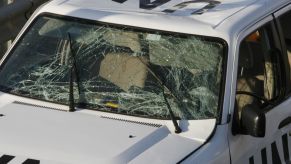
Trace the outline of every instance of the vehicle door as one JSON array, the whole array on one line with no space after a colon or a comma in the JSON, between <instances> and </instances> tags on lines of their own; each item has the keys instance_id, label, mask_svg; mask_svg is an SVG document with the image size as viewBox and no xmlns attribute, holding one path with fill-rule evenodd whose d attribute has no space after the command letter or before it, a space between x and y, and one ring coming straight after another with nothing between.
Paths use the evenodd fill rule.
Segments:
<instances>
[{"instance_id":1,"label":"vehicle door","mask_svg":"<svg viewBox=\"0 0 291 164\"><path fill-rule=\"evenodd\" d=\"M282 48L278 34L277 28L273 16L268 16L267 18L253 25L248 29L242 32L238 40L238 50L236 51L238 56L238 62L236 88L236 99L232 122L232 129L229 135L230 152L232 163L239 164L277 164L290 162L290 153L291 145L290 141L291 127L291 98L286 97L287 84L290 83L289 72L287 68L286 55L282 52Z\"/></svg>"},{"instance_id":2,"label":"vehicle door","mask_svg":"<svg viewBox=\"0 0 291 164\"><path fill-rule=\"evenodd\" d=\"M274 14L274 15L276 19L276 23L280 37L280 40L282 44L282 53L286 56L287 66L286 70L287 69L289 73L287 85L289 87L288 90L287 95L291 96L290 95L290 91L291 83L290 85L291 77L291 36L291 4L288 5L275 13Z\"/></svg>"}]
</instances>

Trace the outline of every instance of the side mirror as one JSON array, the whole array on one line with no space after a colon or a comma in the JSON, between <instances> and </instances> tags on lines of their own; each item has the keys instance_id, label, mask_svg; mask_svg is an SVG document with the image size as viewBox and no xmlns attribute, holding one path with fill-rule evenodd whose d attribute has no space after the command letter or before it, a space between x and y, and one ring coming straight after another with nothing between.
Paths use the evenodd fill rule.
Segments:
<instances>
[{"instance_id":1,"label":"side mirror","mask_svg":"<svg viewBox=\"0 0 291 164\"><path fill-rule=\"evenodd\" d=\"M248 104L250 105L246 105L242 110L241 115L240 129L241 133L250 135L254 137L264 137L265 135L266 124L266 120L265 113L257 106L253 104Z\"/></svg>"}]
</instances>

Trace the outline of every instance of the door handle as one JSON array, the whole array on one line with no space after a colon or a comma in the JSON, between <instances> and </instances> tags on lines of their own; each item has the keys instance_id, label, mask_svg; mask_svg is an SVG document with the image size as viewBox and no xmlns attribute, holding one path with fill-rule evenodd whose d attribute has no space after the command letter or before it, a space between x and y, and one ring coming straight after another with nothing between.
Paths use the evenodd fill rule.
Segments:
<instances>
[{"instance_id":1,"label":"door handle","mask_svg":"<svg viewBox=\"0 0 291 164\"><path fill-rule=\"evenodd\" d=\"M291 123L291 117L288 117L286 118L280 122L280 123L278 127L278 129L280 129L286 126Z\"/></svg>"}]
</instances>

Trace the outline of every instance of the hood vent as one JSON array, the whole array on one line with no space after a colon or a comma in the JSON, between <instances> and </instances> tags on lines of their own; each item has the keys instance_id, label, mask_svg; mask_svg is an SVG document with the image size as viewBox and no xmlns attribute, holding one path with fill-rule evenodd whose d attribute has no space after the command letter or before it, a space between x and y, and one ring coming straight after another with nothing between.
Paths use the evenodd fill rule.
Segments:
<instances>
[{"instance_id":1,"label":"hood vent","mask_svg":"<svg viewBox=\"0 0 291 164\"><path fill-rule=\"evenodd\" d=\"M7 155L2 155L0 158L0 164L9 164L9 162L13 162L14 158L15 160L16 158L15 156ZM31 159L24 159L22 163L20 164L40 164L40 161L39 160Z\"/></svg>"},{"instance_id":2,"label":"hood vent","mask_svg":"<svg viewBox=\"0 0 291 164\"><path fill-rule=\"evenodd\" d=\"M119 121L132 123L144 125L149 126L156 127L160 127L163 125L159 124L149 123L137 121L128 120L119 118L115 118L111 117L101 116L101 118L110 119Z\"/></svg>"},{"instance_id":3,"label":"hood vent","mask_svg":"<svg viewBox=\"0 0 291 164\"><path fill-rule=\"evenodd\" d=\"M105 116L101 116L101 118L110 119L124 122L128 122L138 124L154 127L160 127L163 125L159 124L149 123L145 122L135 121L129 120L118 118L109 117ZM46 106L33 104L19 101L15 101L12 103L26 105L37 107L45 108L53 110L64 111L66 110L56 108L48 107ZM1 161L0 164L2 164Z\"/></svg>"},{"instance_id":4,"label":"hood vent","mask_svg":"<svg viewBox=\"0 0 291 164\"><path fill-rule=\"evenodd\" d=\"M45 108L53 110L64 111L66 110L55 108L54 108L46 106L33 104L19 101L15 101L12 103L26 105L31 106Z\"/></svg>"}]
</instances>

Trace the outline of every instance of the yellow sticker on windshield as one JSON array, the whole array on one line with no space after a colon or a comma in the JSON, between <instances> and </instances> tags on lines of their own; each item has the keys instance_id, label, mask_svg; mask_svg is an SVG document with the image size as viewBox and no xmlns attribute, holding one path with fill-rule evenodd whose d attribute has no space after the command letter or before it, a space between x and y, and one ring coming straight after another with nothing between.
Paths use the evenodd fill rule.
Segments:
<instances>
[{"instance_id":1,"label":"yellow sticker on windshield","mask_svg":"<svg viewBox=\"0 0 291 164\"><path fill-rule=\"evenodd\" d=\"M118 104L112 103L113 102L108 102L104 105L106 105L106 107L114 108L118 108Z\"/></svg>"}]
</instances>

